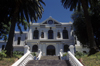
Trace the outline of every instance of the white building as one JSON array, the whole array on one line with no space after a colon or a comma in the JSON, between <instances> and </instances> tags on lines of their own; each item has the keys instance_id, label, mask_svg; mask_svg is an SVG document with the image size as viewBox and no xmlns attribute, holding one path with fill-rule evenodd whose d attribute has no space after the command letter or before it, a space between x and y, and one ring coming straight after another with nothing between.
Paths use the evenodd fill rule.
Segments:
<instances>
[{"instance_id":1,"label":"white building","mask_svg":"<svg viewBox=\"0 0 100 66\"><path fill-rule=\"evenodd\" d=\"M64 22L66 23L59 22L54 19L51 17L50 17L41 23L30 23L30 28L28 32L23 32L23 34L19 34L21 33L17 31L17 33L15 30L15 33L13 43L13 50L16 51L24 51L24 47L26 43L30 48L30 51L34 52L38 52L38 48L39 49L44 53L42 54L43 56L48 55L59 55L60 49L64 50L63 51L63 52L67 52L68 51L70 46L74 46L73 51L75 51L75 48L77 52L78 51L83 51L81 47L80 48L80 44L78 40L76 45L73 34L72 25L74 23L70 22ZM1 49L4 44L4 47L6 43L2 43L2 42L1 40L0 45ZM76 48L74 47L76 46Z\"/></svg>"}]
</instances>

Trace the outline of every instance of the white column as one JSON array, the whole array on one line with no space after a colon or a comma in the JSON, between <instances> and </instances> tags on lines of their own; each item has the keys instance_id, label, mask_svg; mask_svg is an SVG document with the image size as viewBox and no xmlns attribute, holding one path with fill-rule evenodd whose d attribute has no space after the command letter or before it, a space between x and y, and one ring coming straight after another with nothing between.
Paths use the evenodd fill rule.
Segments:
<instances>
[{"instance_id":1,"label":"white column","mask_svg":"<svg viewBox=\"0 0 100 66\"><path fill-rule=\"evenodd\" d=\"M59 53L59 44L56 44L56 54L58 57Z\"/></svg>"},{"instance_id":2,"label":"white column","mask_svg":"<svg viewBox=\"0 0 100 66\"><path fill-rule=\"evenodd\" d=\"M33 36L32 35L32 29L30 29L30 39L31 41Z\"/></svg>"},{"instance_id":3,"label":"white column","mask_svg":"<svg viewBox=\"0 0 100 66\"><path fill-rule=\"evenodd\" d=\"M62 31L60 31L61 39L63 39Z\"/></svg>"},{"instance_id":4,"label":"white column","mask_svg":"<svg viewBox=\"0 0 100 66\"><path fill-rule=\"evenodd\" d=\"M48 38L48 31L44 32L47 34L45 36L47 40Z\"/></svg>"},{"instance_id":5,"label":"white column","mask_svg":"<svg viewBox=\"0 0 100 66\"><path fill-rule=\"evenodd\" d=\"M60 46L59 45L61 44L58 44L58 55L60 51Z\"/></svg>"},{"instance_id":6,"label":"white column","mask_svg":"<svg viewBox=\"0 0 100 66\"><path fill-rule=\"evenodd\" d=\"M58 56L60 51L60 46L59 45L61 44L58 44Z\"/></svg>"},{"instance_id":7,"label":"white column","mask_svg":"<svg viewBox=\"0 0 100 66\"><path fill-rule=\"evenodd\" d=\"M37 49L40 49L42 52L41 45L40 43L38 44L39 48Z\"/></svg>"},{"instance_id":8,"label":"white column","mask_svg":"<svg viewBox=\"0 0 100 66\"><path fill-rule=\"evenodd\" d=\"M39 39L41 39L41 30L39 30Z\"/></svg>"},{"instance_id":9,"label":"white column","mask_svg":"<svg viewBox=\"0 0 100 66\"><path fill-rule=\"evenodd\" d=\"M71 45L69 47L71 53L74 55L74 47L75 46Z\"/></svg>"},{"instance_id":10,"label":"white column","mask_svg":"<svg viewBox=\"0 0 100 66\"><path fill-rule=\"evenodd\" d=\"M54 32L53 38L56 39L56 31L52 31Z\"/></svg>"},{"instance_id":11,"label":"white column","mask_svg":"<svg viewBox=\"0 0 100 66\"><path fill-rule=\"evenodd\" d=\"M46 56L46 46L47 45L43 44L43 56Z\"/></svg>"}]
</instances>

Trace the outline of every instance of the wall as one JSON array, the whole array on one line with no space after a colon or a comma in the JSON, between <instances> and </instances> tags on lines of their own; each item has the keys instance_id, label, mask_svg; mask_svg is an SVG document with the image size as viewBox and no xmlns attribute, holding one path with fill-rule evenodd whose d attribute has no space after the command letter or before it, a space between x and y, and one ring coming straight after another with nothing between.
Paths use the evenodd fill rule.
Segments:
<instances>
[{"instance_id":1,"label":"wall","mask_svg":"<svg viewBox=\"0 0 100 66\"><path fill-rule=\"evenodd\" d=\"M19 34L21 33L15 33L14 39L13 46L18 46L18 37L22 37L21 38L19 46L24 46L25 45L25 41L27 37L27 33Z\"/></svg>"}]
</instances>

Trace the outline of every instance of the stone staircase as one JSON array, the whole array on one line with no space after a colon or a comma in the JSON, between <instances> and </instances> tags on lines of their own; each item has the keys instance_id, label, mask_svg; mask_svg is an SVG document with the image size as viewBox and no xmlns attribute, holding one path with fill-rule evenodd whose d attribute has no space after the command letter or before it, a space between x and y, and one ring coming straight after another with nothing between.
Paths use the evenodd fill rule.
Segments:
<instances>
[{"instance_id":1,"label":"stone staircase","mask_svg":"<svg viewBox=\"0 0 100 66\"><path fill-rule=\"evenodd\" d=\"M59 60L59 57L57 56L43 56L42 55L41 60Z\"/></svg>"},{"instance_id":2,"label":"stone staircase","mask_svg":"<svg viewBox=\"0 0 100 66\"><path fill-rule=\"evenodd\" d=\"M25 65L28 66L71 66L68 60L59 60L58 56L42 56L41 60L31 60Z\"/></svg>"}]
</instances>

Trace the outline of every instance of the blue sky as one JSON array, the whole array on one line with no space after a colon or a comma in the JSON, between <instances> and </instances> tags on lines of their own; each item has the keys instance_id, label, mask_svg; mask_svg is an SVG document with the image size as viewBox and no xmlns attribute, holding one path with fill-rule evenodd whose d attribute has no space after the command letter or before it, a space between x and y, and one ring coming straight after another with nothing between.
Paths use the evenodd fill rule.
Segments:
<instances>
[{"instance_id":1,"label":"blue sky","mask_svg":"<svg viewBox=\"0 0 100 66\"><path fill-rule=\"evenodd\" d=\"M73 11L71 11L68 9L64 9L64 7L62 5L61 0L42 0L45 2L46 6L43 6L44 10L42 17L42 18L37 21L37 23L41 23L42 22L51 16L53 17L51 18L53 18L59 22L67 22L72 21L73 22L71 18L71 13L72 15ZM15 29L17 31L19 31L17 27L17 25ZM22 30L24 31L23 27Z\"/></svg>"}]
</instances>

